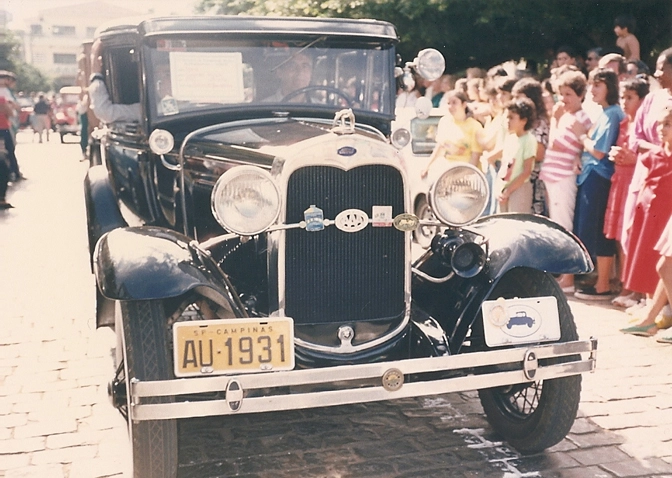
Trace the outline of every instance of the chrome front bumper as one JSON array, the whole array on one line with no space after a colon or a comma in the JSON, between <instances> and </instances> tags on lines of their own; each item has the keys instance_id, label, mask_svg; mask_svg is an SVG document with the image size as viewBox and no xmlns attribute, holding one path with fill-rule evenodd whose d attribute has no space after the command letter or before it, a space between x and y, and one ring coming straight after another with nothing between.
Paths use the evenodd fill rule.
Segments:
<instances>
[{"instance_id":1,"label":"chrome front bumper","mask_svg":"<svg viewBox=\"0 0 672 478\"><path fill-rule=\"evenodd\" d=\"M569 376L594 371L596 363L597 338L589 340L464 354L451 356L411 359L389 362L230 376L205 377L143 382L131 378L131 419L135 421L169 419L300 409L377 401L480 389ZM152 404L143 403L143 399L162 396L167 397L208 392L226 392L226 398L210 400ZM465 372L464 376L441 379L403 383L404 375L443 371ZM286 388L310 385L326 385L338 383L340 388L333 390L289 393ZM584 354L579 360L544 366L539 365L538 360L567 356ZM269 396L244 396L247 391L278 388ZM505 364L511 371L489 372L478 369ZM380 384L361 388L361 380L376 380ZM350 387L341 385L352 382Z\"/></svg>"}]
</instances>

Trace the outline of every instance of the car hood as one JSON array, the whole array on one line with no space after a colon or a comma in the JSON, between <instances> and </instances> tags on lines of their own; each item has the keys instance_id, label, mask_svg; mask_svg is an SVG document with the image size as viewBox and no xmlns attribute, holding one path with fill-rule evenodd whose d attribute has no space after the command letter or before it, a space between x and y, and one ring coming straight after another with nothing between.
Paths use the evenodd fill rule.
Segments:
<instances>
[{"instance_id":1,"label":"car hood","mask_svg":"<svg viewBox=\"0 0 672 478\"><path fill-rule=\"evenodd\" d=\"M342 155L351 155L354 150L347 149L348 145L356 149L355 145L362 142L382 145L386 143L385 136L371 128L356 128L354 133L342 135L334 133L331 122L289 118L263 120L238 122L206 128L189 139L185 150L187 157L204 157L208 159L217 159L236 164L251 164L270 169L275 158L293 158L301 156L301 152L318 144L334 143L338 144Z\"/></svg>"}]
</instances>

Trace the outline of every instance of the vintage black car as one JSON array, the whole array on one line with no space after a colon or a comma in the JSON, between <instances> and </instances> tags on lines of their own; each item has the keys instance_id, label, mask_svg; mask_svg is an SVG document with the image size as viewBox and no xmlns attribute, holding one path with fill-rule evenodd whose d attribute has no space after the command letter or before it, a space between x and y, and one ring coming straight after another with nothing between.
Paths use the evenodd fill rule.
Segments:
<instances>
[{"instance_id":1,"label":"vintage black car","mask_svg":"<svg viewBox=\"0 0 672 478\"><path fill-rule=\"evenodd\" d=\"M111 400L129 422L135 477L174 477L177 472L178 419L318 407L478 389L485 413L495 429L524 454L538 452L559 442L571 428L579 405L581 373L594 370L596 340L579 340L570 309L551 273L586 273L593 267L588 254L574 236L545 218L520 214L480 217L489 194L483 173L468 165L452 167L433 184L428 197L440 230L427 251L412 247L412 231L421 225L412 208L404 159L388 138L394 113L397 32L391 24L367 20L225 17L161 18L100 28L105 79L113 103L140 103L142 114L137 120L107 124L101 136L101 164L92 164L85 181L89 241L98 290L97 325L114 327L118 337L118 369L109 386ZM424 51L405 67L434 78L444 69L435 51ZM509 333L508 319L524 306L535 315L535 329L522 337Z\"/></svg>"}]
</instances>

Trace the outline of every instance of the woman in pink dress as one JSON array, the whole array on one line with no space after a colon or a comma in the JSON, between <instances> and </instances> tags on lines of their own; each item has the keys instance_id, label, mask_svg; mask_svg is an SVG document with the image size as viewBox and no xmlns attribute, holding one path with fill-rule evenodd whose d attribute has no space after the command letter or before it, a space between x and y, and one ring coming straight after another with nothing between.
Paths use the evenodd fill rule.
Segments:
<instances>
[{"instance_id":1,"label":"woman in pink dress","mask_svg":"<svg viewBox=\"0 0 672 478\"><path fill-rule=\"evenodd\" d=\"M626 116L621 123L617 142L610 152L610 158L615 164L615 171L611 179L611 185L604 223L604 229L605 237L616 240L618 245L619 263L621 267L625 260L623 247L620 242L623 226L625 204L630 184L634 173L637 157L636 153L627 147L629 139L633 136L634 120L636 113L649 91L649 84L645 79L637 78L622 83L622 105ZM623 288L619 296L612 300L612 304L622 307L629 307L635 304L642 298L640 294Z\"/></svg>"}]
</instances>

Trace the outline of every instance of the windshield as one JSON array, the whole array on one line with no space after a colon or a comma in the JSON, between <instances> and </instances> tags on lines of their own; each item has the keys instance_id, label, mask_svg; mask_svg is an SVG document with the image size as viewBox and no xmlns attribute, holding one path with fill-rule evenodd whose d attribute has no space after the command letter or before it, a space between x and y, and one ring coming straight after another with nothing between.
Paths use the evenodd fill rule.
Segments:
<instances>
[{"instance_id":1,"label":"windshield","mask_svg":"<svg viewBox=\"0 0 672 478\"><path fill-rule=\"evenodd\" d=\"M226 106L264 105L273 106L281 104L288 108L304 105L334 109L351 107L356 110L390 114L393 103L392 73L394 56L392 48L377 44L327 41L326 37L316 37L309 41L287 42L253 39L249 40L185 39L151 39L148 50L148 70L149 100L153 115L160 117Z\"/></svg>"}]
</instances>

